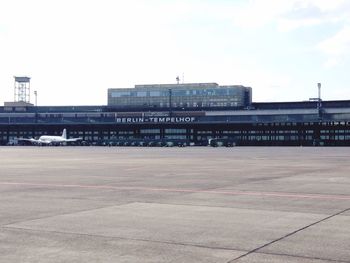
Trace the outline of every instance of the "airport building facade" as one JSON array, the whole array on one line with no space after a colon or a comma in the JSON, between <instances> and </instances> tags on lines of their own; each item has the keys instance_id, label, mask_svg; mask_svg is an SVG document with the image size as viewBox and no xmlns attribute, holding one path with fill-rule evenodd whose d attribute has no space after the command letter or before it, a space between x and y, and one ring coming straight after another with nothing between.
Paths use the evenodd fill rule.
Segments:
<instances>
[{"instance_id":1,"label":"airport building facade","mask_svg":"<svg viewBox=\"0 0 350 263\"><path fill-rule=\"evenodd\" d=\"M135 85L135 88L123 89L108 89L108 106L131 107L149 107L158 108L169 107L176 108L199 107L224 107L228 106L233 107L240 107L249 106L252 101L252 88L239 85L220 86L216 83L191 83L187 84L164 84L142 85Z\"/></svg>"},{"instance_id":2,"label":"airport building facade","mask_svg":"<svg viewBox=\"0 0 350 263\"><path fill-rule=\"evenodd\" d=\"M44 134L55 135L61 135L63 129L66 128L68 137L81 137L86 144L126 143L136 145L141 142L163 141L179 141L194 145L207 145L210 139L221 139L230 141L237 145L268 146L276 145L285 146L311 146L315 145L334 146L350 146L350 100L332 101L276 102L255 103L245 98L235 106L230 105L190 104L175 107L176 100L167 105L164 98L164 103L161 107L161 98L157 107L152 104L121 105L113 103L112 92L117 92L121 90L109 90L108 95L112 97L105 106L24 106L8 105L0 108L0 144L6 144L14 142L19 138L34 138ZM141 88L149 92L154 88L146 87ZM160 87L165 90L169 87Z\"/></svg>"}]
</instances>

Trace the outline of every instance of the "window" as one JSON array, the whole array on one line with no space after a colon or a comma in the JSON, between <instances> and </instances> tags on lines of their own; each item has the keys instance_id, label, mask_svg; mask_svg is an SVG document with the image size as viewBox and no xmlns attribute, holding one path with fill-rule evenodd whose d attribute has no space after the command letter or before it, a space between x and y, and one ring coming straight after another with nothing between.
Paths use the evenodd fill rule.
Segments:
<instances>
[{"instance_id":1,"label":"window","mask_svg":"<svg viewBox=\"0 0 350 263\"><path fill-rule=\"evenodd\" d=\"M150 96L152 97L161 96L161 92L159 91L150 91Z\"/></svg>"},{"instance_id":2,"label":"window","mask_svg":"<svg viewBox=\"0 0 350 263\"><path fill-rule=\"evenodd\" d=\"M215 95L220 96L224 96L228 95L228 90L226 89L219 89L215 90Z\"/></svg>"},{"instance_id":3,"label":"window","mask_svg":"<svg viewBox=\"0 0 350 263\"><path fill-rule=\"evenodd\" d=\"M186 129L165 129L165 133L170 134L179 134L186 133Z\"/></svg>"},{"instance_id":4,"label":"window","mask_svg":"<svg viewBox=\"0 0 350 263\"><path fill-rule=\"evenodd\" d=\"M146 97L147 96L147 92L145 91L138 91L136 94L137 97Z\"/></svg>"},{"instance_id":5,"label":"window","mask_svg":"<svg viewBox=\"0 0 350 263\"><path fill-rule=\"evenodd\" d=\"M160 129L140 129L140 133L143 134L158 134L160 133Z\"/></svg>"},{"instance_id":6,"label":"window","mask_svg":"<svg viewBox=\"0 0 350 263\"><path fill-rule=\"evenodd\" d=\"M166 135L165 138L168 139L186 139L186 136L184 135Z\"/></svg>"},{"instance_id":7,"label":"window","mask_svg":"<svg viewBox=\"0 0 350 263\"><path fill-rule=\"evenodd\" d=\"M173 96L186 96L186 91L184 90L173 90L172 93Z\"/></svg>"},{"instance_id":8,"label":"window","mask_svg":"<svg viewBox=\"0 0 350 263\"><path fill-rule=\"evenodd\" d=\"M132 94L128 91L114 91L116 92L112 92L111 95L113 97L122 97L129 96Z\"/></svg>"}]
</instances>

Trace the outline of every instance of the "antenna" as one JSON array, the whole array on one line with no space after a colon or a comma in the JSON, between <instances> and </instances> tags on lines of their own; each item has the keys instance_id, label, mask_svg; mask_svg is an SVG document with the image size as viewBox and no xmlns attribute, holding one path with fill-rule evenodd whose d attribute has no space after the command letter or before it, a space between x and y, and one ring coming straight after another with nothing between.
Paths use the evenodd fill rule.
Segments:
<instances>
[{"instance_id":1,"label":"antenna","mask_svg":"<svg viewBox=\"0 0 350 263\"><path fill-rule=\"evenodd\" d=\"M184 73L182 73L182 82L184 85L185 82Z\"/></svg>"}]
</instances>

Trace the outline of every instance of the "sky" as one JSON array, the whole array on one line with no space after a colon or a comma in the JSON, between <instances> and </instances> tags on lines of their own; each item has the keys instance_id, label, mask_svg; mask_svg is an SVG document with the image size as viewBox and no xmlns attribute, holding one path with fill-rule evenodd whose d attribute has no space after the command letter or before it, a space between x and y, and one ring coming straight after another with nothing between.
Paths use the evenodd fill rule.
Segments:
<instances>
[{"instance_id":1,"label":"sky","mask_svg":"<svg viewBox=\"0 0 350 263\"><path fill-rule=\"evenodd\" d=\"M242 85L253 87L253 101L303 101L317 96L317 83L322 83L322 100L350 99L350 0L344 0L123 0L0 0L0 103L14 100L14 76L31 76L31 101L35 102L33 92L37 91L38 105L107 105L107 88L132 88L136 84L152 84L175 83L178 75L184 83L215 82L221 85Z\"/></svg>"}]
</instances>

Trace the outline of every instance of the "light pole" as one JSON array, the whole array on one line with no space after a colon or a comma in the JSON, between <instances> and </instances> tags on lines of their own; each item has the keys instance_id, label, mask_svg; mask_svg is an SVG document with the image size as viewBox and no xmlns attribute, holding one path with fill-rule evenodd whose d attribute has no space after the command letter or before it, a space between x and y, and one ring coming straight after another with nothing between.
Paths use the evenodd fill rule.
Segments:
<instances>
[{"instance_id":1,"label":"light pole","mask_svg":"<svg viewBox=\"0 0 350 263\"><path fill-rule=\"evenodd\" d=\"M317 106L318 110L319 120L322 120L322 106L321 91L321 83L317 83L318 89L318 99Z\"/></svg>"},{"instance_id":2,"label":"light pole","mask_svg":"<svg viewBox=\"0 0 350 263\"><path fill-rule=\"evenodd\" d=\"M34 91L35 99L35 106L37 106L37 91Z\"/></svg>"},{"instance_id":3,"label":"light pole","mask_svg":"<svg viewBox=\"0 0 350 263\"><path fill-rule=\"evenodd\" d=\"M172 89L170 88L168 89L169 93L169 115L171 118L172 114Z\"/></svg>"}]
</instances>

